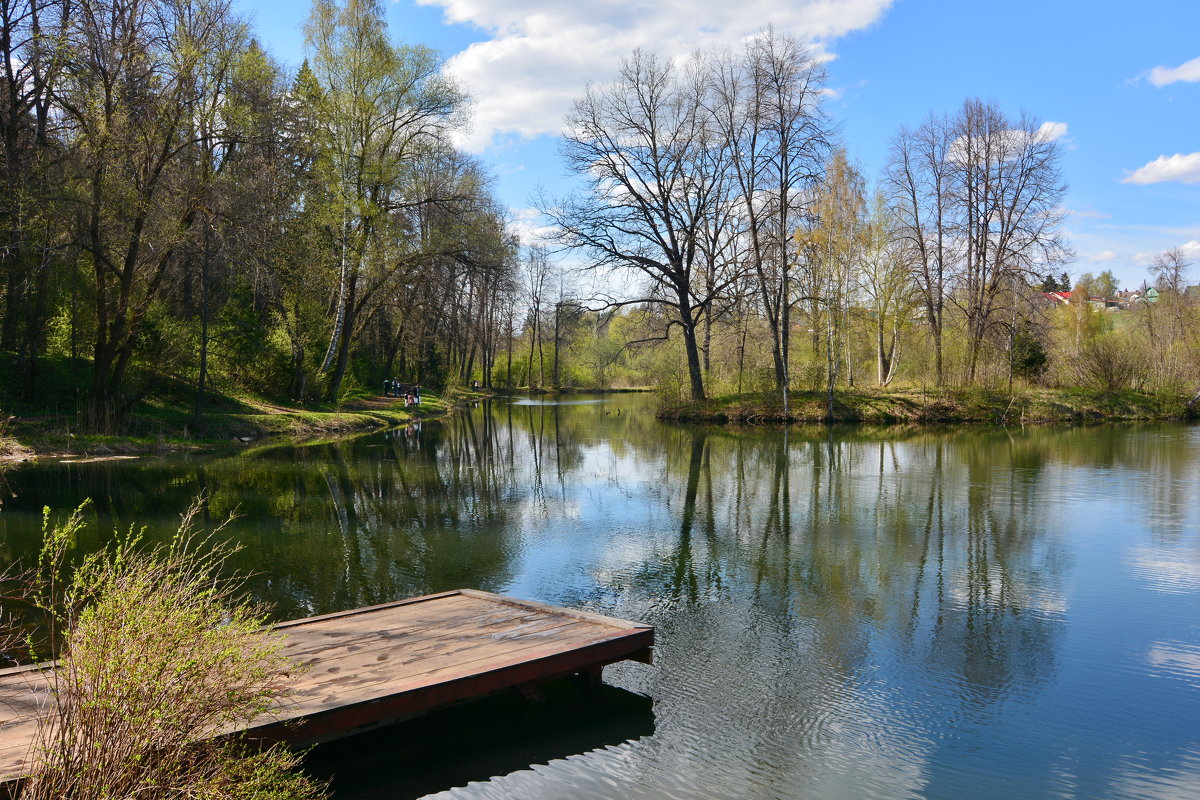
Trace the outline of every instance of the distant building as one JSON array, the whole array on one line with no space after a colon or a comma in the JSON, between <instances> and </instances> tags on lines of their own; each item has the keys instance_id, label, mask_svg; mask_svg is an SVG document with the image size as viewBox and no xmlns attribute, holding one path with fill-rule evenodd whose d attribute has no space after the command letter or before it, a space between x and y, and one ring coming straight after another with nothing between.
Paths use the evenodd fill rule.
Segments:
<instances>
[{"instance_id":1,"label":"distant building","mask_svg":"<svg viewBox=\"0 0 1200 800\"><path fill-rule=\"evenodd\" d=\"M1064 305L1069 304L1072 295L1072 291L1057 291L1053 292L1040 292L1041 296L1051 305Z\"/></svg>"}]
</instances>

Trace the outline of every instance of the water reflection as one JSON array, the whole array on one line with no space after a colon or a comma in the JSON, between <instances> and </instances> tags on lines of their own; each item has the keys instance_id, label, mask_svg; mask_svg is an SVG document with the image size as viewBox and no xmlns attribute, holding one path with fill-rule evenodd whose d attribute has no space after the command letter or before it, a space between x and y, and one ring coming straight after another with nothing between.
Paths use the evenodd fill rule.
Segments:
<instances>
[{"instance_id":1,"label":"water reflection","mask_svg":"<svg viewBox=\"0 0 1200 800\"><path fill-rule=\"evenodd\" d=\"M39 506L67 508L90 495L96 521L79 547L95 547L108 530L138 521L164 532L193 495L207 491L211 519L241 513L228 532L244 546L236 567L254 571L251 587L286 619L468 585L648 621L658 626L657 666L610 667L609 680L655 699L655 734L451 792L462 797L898 797L1123 796L1158 771L1185 770L1194 761L1195 665L1200 636L1194 624L1200 560L1200 428L1170 425L1012 431L856 429L735 430L658 424L646 397L624 396L488 403L450 419L333 444L270 450L222 458L172 458L102 464L34 465L9 472L1 554L6 561L34 552Z\"/></svg>"}]
</instances>

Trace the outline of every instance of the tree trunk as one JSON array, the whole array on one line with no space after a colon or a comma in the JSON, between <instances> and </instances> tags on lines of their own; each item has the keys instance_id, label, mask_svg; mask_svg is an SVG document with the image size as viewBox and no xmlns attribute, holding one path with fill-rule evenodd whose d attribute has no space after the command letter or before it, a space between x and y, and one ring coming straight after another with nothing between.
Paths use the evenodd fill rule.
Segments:
<instances>
[{"instance_id":1,"label":"tree trunk","mask_svg":"<svg viewBox=\"0 0 1200 800\"><path fill-rule=\"evenodd\" d=\"M932 333L934 342L935 374L935 378L936 386L940 388L944 385L943 351L942 344L942 329L939 321L932 329Z\"/></svg>"},{"instance_id":2,"label":"tree trunk","mask_svg":"<svg viewBox=\"0 0 1200 800\"><path fill-rule=\"evenodd\" d=\"M532 389L537 388L534 378L534 354L539 332L539 328L537 319L538 315L537 310L535 305L533 316L533 324L531 329L530 348L527 370L526 382L527 388Z\"/></svg>"},{"instance_id":3,"label":"tree trunk","mask_svg":"<svg viewBox=\"0 0 1200 800\"><path fill-rule=\"evenodd\" d=\"M696 323L686 289L678 291L678 307L682 324L683 334L688 366L691 398L694 401L701 401L705 399L703 375L697 340Z\"/></svg>"},{"instance_id":4,"label":"tree trunk","mask_svg":"<svg viewBox=\"0 0 1200 800\"><path fill-rule=\"evenodd\" d=\"M346 299L343 316L342 329L337 350L335 366L326 391L325 398L327 402L336 402L339 395L341 384L344 378L348 364L352 334L357 313L357 271L349 276L347 283Z\"/></svg>"},{"instance_id":5,"label":"tree trunk","mask_svg":"<svg viewBox=\"0 0 1200 800\"><path fill-rule=\"evenodd\" d=\"M512 369L512 360L514 339L513 338L513 314L510 306L507 318L508 325L507 334L507 359L506 386L509 390L513 388Z\"/></svg>"},{"instance_id":6,"label":"tree trunk","mask_svg":"<svg viewBox=\"0 0 1200 800\"><path fill-rule=\"evenodd\" d=\"M553 384L556 389L561 388L560 367L559 352L560 354L561 303L555 303L553 355Z\"/></svg>"},{"instance_id":7,"label":"tree trunk","mask_svg":"<svg viewBox=\"0 0 1200 800\"><path fill-rule=\"evenodd\" d=\"M205 222L203 252L201 262L201 296L200 309L201 333L199 367L192 423L192 431L198 430L201 424L206 386L207 372L208 338L208 299L209 287L208 283L210 251L210 235L209 222L206 215Z\"/></svg>"}]
</instances>

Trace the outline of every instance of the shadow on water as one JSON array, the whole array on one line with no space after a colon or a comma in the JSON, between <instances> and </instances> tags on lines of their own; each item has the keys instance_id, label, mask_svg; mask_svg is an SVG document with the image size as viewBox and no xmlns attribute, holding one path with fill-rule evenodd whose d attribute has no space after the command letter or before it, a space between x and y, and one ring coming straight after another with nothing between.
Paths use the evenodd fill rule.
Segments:
<instances>
[{"instance_id":1,"label":"shadow on water","mask_svg":"<svg viewBox=\"0 0 1200 800\"><path fill-rule=\"evenodd\" d=\"M514 690L377 730L325 744L311 750L306 760L306 770L321 779L331 779L335 800L406 800L470 784L653 735L655 727L651 698L606 685L587 687L566 679L543 684L544 703L532 704Z\"/></svg>"}]
</instances>

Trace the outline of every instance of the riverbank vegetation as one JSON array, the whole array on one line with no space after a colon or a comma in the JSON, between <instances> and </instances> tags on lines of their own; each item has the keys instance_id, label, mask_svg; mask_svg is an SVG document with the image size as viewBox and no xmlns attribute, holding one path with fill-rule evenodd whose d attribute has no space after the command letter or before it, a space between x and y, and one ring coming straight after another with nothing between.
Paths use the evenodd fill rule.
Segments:
<instances>
[{"instance_id":1,"label":"riverbank vegetation","mask_svg":"<svg viewBox=\"0 0 1200 800\"><path fill-rule=\"evenodd\" d=\"M225 576L226 546L194 527L203 505L196 501L184 515L179 531L165 546L146 548L135 529L117 536L113 543L73 564L71 557L84 522L83 505L61 524L51 524L48 508L44 516L42 549L37 567L25 577L23 599L44 621L31 641L45 641L38 655L57 659L46 673L50 688L46 720L38 726L28 778L14 791L18 800L152 796L158 798L321 798L326 788L297 771L299 756L281 745L258 747L225 733L244 726L287 698L287 688L278 677L296 667L281 656L282 637L268 631L262 609L242 599L239 584Z\"/></svg>"},{"instance_id":2,"label":"riverbank vegetation","mask_svg":"<svg viewBox=\"0 0 1200 800\"><path fill-rule=\"evenodd\" d=\"M6 354L0 404L8 412L68 415L86 433L141 435L139 418L163 403L189 416L188 435L220 426L223 399L248 396L276 406L321 411L380 388L385 377L436 387L462 384L497 351L492 339L516 250L482 166L452 143L465 121L469 97L442 72L442 60L429 48L390 39L381 4L370 0L314 3L306 31L308 61L290 74L266 53L224 0L121 4L98 0L16 0L4 3L4 36L0 38L0 135L4 168L0 207L0 351ZM61 392L53 372L69 372L70 386Z\"/></svg>"},{"instance_id":3,"label":"riverbank vegetation","mask_svg":"<svg viewBox=\"0 0 1200 800\"><path fill-rule=\"evenodd\" d=\"M963 389L899 389L883 390L867 388L835 392L831 416L825 391L796 391L786 412L779 397L772 393L726 395L703 401L664 402L657 416L673 421L726 422L749 424L776 422L898 424L959 423L980 423L1012 425L1060 422L1079 423L1117 421L1182 420L1192 415L1183 397L1126 390L1114 392L1080 389L1017 388L1013 390Z\"/></svg>"},{"instance_id":4,"label":"riverbank vegetation","mask_svg":"<svg viewBox=\"0 0 1200 800\"><path fill-rule=\"evenodd\" d=\"M0 45L0 130L4 187L0 204L0 410L17 417L18 436L185 441L349 429L403 419L370 400L388 378L445 392L464 386L532 390L656 386L674 415L698 415L712 396L732 407L757 394L768 417L810 418L811 393L823 393L826 419L841 419L856 393L894 391L897 410L911 392L1089 390L1166 398L1200 398L1200 297L1181 251L1159 254L1141 291L1119 293L1111 274L1071 280L1059 126L973 99L893 133L887 169L867 176L838 140L820 59L796 39L769 29L732 50L706 51L679 65L638 51L613 80L593 85L569 114L562 152L581 189L570 197L540 199L546 239L521 243L481 164L454 144L469 117L470 95L446 75L436 52L389 36L380 2L315 0L305 31L307 60L292 72L271 59L225 0L115 4L102 0L11 0Z\"/></svg>"},{"instance_id":5,"label":"riverbank vegetation","mask_svg":"<svg viewBox=\"0 0 1200 800\"><path fill-rule=\"evenodd\" d=\"M558 242L581 258L582 272L611 292L590 295L596 315L580 312L581 303L555 296L552 315L555 375L561 350L572 354L569 368L616 376L653 375L664 397L666 416L798 419L932 418L970 420L1002 417L991 405L1027 406L1034 419L1181 416L1200 402L1200 286L1191 285L1190 262L1179 248L1156 255L1143 285L1121 292L1111 272L1072 278L1064 269L1074 259L1063 229L1066 189L1060 168L1063 127L975 99L894 132L885 171L868 177L840 143L826 109L822 63L798 41L768 29L736 50L703 52L686 64L669 63L641 51L629 57L616 80L591 87L569 115L563 154L584 187L577 195L542 202ZM577 316L580 340L560 347L559 334ZM527 264L529 295L540 285L536 257ZM982 410L970 399L1003 392ZM914 393L938 400L912 404ZM813 407L820 392L825 411Z\"/></svg>"}]
</instances>

